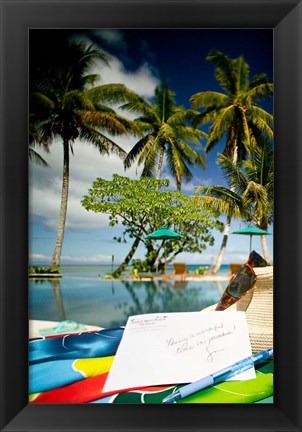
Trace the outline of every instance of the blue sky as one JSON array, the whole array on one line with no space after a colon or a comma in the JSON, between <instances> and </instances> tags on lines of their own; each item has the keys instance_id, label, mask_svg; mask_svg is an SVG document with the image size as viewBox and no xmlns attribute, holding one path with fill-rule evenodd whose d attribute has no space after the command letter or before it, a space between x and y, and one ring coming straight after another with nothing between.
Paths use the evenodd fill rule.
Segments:
<instances>
[{"instance_id":1,"label":"blue sky","mask_svg":"<svg viewBox=\"0 0 302 432\"><path fill-rule=\"evenodd\" d=\"M150 101L156 86L162 80L168 81L169 86L176 94L176 103L190 108L189 97L198 92L207 90L222 91L214 77L214 66L204 59L212 48L223 52L233 58L243 55L250 66L250 76L263 72L267 73L269 80L273 82L273 31L269 29L233 30L178 29L130 30L95 29L79 31L76 35L89 43L93 42L110 55L110 68L96 62L94 69L102 78L98 84L115 83L123 83ZM134 178L140 177L135 165L125 172L121 160L114 156L100 156L97 150L87 144L76 141L73 146L74 152L70 162L70 186L68 210L62 254L61 264L103 264L110 263L113 254L116 263L121 262L128 251L130 244L121 245L112 239L119 232L119 228L108 228L107 216L88 212L81 206L80 201L96 177L111 178L114 172ZM50 153L43 155L49 164L50 168L42 168L29 161L29 211L30 215L29 238L29 259L32 264L49 264L54 249L60 202L63 153L60 141L52 143ZM223 184L224 182L216 164L217 152L224 150L222 142L207 156L207 170L193 170L194 176L191 182L183 184L183 193L193 194L195 187L201 185ZM230 235L223 263L245 261L249 250L249 240L248 236ZM215 244L201 254L180 254L177 260L189 263L210 263L218 252L223 234L214 231ZM135 138L114 138L127 152L135 144ZM262 254L260 237L253 237L253 248ZM247 225L241 221L232 221L231 232ZM273 99L264 102L262 106L269 111L273 111ZM273 258L273 235L267 237L270 254ZM59 34L58 30L52 30L49 35L54 41ZM144 254L144 249L140 248L134 258L141 258ZM162 178L171 178L164 168Z\"/></svg>"}]
</instances>

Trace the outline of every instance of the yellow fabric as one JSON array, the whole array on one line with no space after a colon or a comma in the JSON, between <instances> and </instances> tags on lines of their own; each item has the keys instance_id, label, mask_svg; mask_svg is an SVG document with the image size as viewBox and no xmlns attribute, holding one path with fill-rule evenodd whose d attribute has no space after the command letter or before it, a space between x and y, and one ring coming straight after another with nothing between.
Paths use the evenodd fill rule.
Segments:
<instances>
[{"instance_id":1,"label":"yellow fabric","mask_svg":"<svg viewBox=\"0 0 302 432\"><path fill-rule=\"evenodd\" d=\"M113 362L114 356L107 356L109 357L95 358L90 358L78 359L73 362L73 369L78 372L82 373L85 378L93 377L105 373L109 371L111 367Z\"/></svg>"}]
</instances>

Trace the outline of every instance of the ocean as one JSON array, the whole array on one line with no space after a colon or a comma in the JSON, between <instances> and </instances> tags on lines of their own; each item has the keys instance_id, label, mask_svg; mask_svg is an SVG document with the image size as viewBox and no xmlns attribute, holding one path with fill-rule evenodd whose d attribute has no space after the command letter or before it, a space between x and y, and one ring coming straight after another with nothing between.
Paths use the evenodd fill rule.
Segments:
<instances>
[{"instance_id":1,"label":"ocean","mask_svg":"<svg viewBox=\"0 0 302 432\"><path fill-rule=\"evenodd\" d=\"M71 320L81 323L109 328L125 325L128 316L146 313L192 311L198 311L218 301L226 285L227 281L167 281L140 281L114 280L104 279L105 275L112 271L111 265L86 266L61 266L61 272L64 276L60 279L29 279L29 319L54 321ZM225 275L229 273L229 265L223 265L218 274ZM200 265L188 265L189 272L193 274ZM171 272L173 268L168 266L167 273Z\"/></svg>"},{"instance_id":2,"label":"ocean","mask_svg":"<svg viewBox=\"0 0 302 432\"><path fill-rule=\"evenodd\" d=\"M104 278L108 274L109 274L119 266L117 265L113 265L67 265L61 266L60 270L64 277L73 278L71 277L90 278L98 278L96 279ZM189 273L194 274L195 270L202 266L211 267L207 264L188 264L187 267ZM229 273L230 269L229 265L225 264L221 266L217 275L224 275ZM173 272L173 266L168 264L167 269L168 274Z\"/></svg>"}]
</instances>

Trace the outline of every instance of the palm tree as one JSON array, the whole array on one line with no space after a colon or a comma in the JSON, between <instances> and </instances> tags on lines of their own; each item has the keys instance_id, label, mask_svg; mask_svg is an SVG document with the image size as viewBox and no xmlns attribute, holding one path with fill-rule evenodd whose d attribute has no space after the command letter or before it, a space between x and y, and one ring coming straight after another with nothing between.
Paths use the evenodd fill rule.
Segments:
<instances>
[{"instance_id":1,"label":"palm tree","mask_svg":"<svg viewBox=\"0 0 302 432\"><path fill-rule=\"evenodd\" d=\"M191 97L192 106L196 109L202 108L204 110L195 118L193 123L195 127L211 123L209 137L206 146L206 152L211 151L226 134L226 141L223 153L234 162L244 159L257 145L257 139L260 133L267 135L271 140L273 137L273 132L271 126L273 123L273 116L258 105L257 102L273 94L273 84L268 82L266 74L261 74L254 76L250 81L249 76L249 66L246 62L243 56L233 59L221 52L213 51L206 58L216 65L215 76L225 93L211 91L199 92Z\"/></svg>"},{"instance_id":2,"label":"palm tree","mask_svg":"<svg viewBox=\"0 0 302 432\"><path fill-rule=\"evenodd\" d=\"M247 216L246 210L242 201L241 197L237 195L234 191L226 187L219 185L215 185L210 187L202 186L196 187L196 192L202 192L202 196L193 195L192 199L200 204L204 208L212 209L226 215L226 220L222 242L220 246L220 249L214 264L210 268L207 273L214 274L219 270L225 252L230 231L231 221L234 218L241 218Z\"/></svg>"},{"instance_id":3,"label":"palm tree","mask_svg":"<svg viewBox=\"0 0 302 432\"><path fill-rule=\"evenodd\" d=\"M231 218L239 218L253 223L260 229L267 230L268 226L273 222L273 151L271 146L266 140L262 140L262 145L254 150L249 160L235 163L224 155L220 154L218 158L218 162L230 187L228 188L221 186L203 187L197 187L195 192L202 192L202 196L194 196L193 199L201 204L203 207L215 209L227 216L227 225L230 226ZM266 236L261 236L262 246L264 256L267 262L271 262L270 261L266 240ZM211 273L215 273L221 265L221 261L216 263L210 270ZM225 250L228 237L224 235L222 246ZM222 253L218 255L222 258Z\"/></svg>"},{"instance_id":4,"label":"palm tree","mask_svg":"<svg viewBox=\"0 0 302 432\"><path fill-rule=\"evenodd\" d=\"M273 132L271 127L273 123L273 116L258 105L257 102L273 94L273 84L268 82L266 74L255 75L250 81L249 74L249 66L242 55L234 60L219 51L211 51L206 59L216 64L215 76L225 93L211 91L199 92L191 97L192 106L196 109L200 108L204 110L192 121L195 127L211 123L209 137L205 149L207 153L217 145L223 137L226 137L225 145L223 153L234 163L243 160L254 151L258 144L259 137L263 135L272 140ZM222 244L213 269L217 272L221 264L227 242L230 229L230 217L227 217Z\"/></svg>"},{"instance_id":5,"label":"palm tree","mask_svg":"<svg viewBox=\"0 0 302 432\"><path fill-rule=\"evenodd\" d=\"M52 57L41 62L40 68L33 62L30 72L30 138L31 147L35 144L41 145L47 149L55 139L61 139L63 146L63 176L60 214L55 247L51 263L52 267L59 267L65 227L68 197L70 150L73 154L73 144L76 139L87 142L95 146L101 154L115 153L123 159L126 154L123 149L106 135L116 136L137 130L132 122L119 115L110 107L111 103L123 103L133 95L131 91L121 84L116 84L93 87L93 83L97 79L97 75L88 73L90 67L97 58L106 64L108 60L107 56L93 46L86 47L83 43L70 43L66 44L62 42L58 50L56 62Z\"/></svg>"},{"instance_id":6,"label":"palm tree","mask_svg":"<svg viewBox=\"0 0 302 432\"><path fill-rule=\"evenodd\" d=\"M250 160L245 161L244 165L247 183L243 196L246 205L250 207L250 216L249 221L253 222L259 229L267 230L269 225L273 223L273 188L274 184L273 161L273 149L266 141L262 146L254 150ZM270 260L267 244L266 236L262 234L261 240L264 257L269 264Z\"/></svg>"},{"instance_id":7,"label":"palm tree","mask_svg":"<svg viewBox=\"0 0 302 432\"><path fill-rule=\"evenodd\" d=\"M137 158L139 166L143 164L142 176L155 177L159 180L162 173L164 157L166 156L169 170L175 178L178 190L181 190L182 178L188 181L193 177L189 167L195 165L205 168L205 158L195 150L191 146L188 142L199 145L202 138L206 138L207 135L203 132L192 127L191 123L197 114L197 112L176 106L173 93L164 82L155 88L155 96L154 101L150 104L143 99L139 97L135 100L122 106L123 108L142 115L133 121L144 131L144 135L134 146L128 154L124 162L125 168L129 168Z\"/></svg>"}]
</instances>

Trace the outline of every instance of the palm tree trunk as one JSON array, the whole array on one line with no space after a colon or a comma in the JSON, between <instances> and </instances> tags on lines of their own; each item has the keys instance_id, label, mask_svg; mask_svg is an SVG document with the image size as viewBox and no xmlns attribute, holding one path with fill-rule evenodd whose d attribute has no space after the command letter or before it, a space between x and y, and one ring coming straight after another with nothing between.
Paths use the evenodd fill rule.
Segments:
<instances>
[{"instance_id":1,"label":"palm tree trunk","mask_svg":"<svg viewBox=\"0 0 302 432\"><path fill-rule=\"evenodd\" d=\"M60 211L59 222L57 231L57 235L55 247L51 262L51 267L56 267L56 268L60 267L60 263L62 246L63 242L66 218L68 198L69 182L69 143L67 139L64 139L63 146L64 150L63 163L63 178L61 198L61 206Z\"/></svg>"},{"instance_id":2,"label":"palm tree trunk","mask_svg":"<svg viewBox=\"0 0 302 432\"><path fill-rule=\"evenodd\" d=\"M137 236L129 252L125 258L122 264L112 273L113 277L119 277L120 275L126 268L129 264L136 251L141 239L141 235L143 232L142 230L139 235L140 236Z\"/></svg>"},{"instance_id":3,"label":"palm tree trunk","mask_svg":"<svg viewBox=\"0 0 302 432\"><path fill-rule=\"evenodd\" d=\"M268 265L271 265L271 261L270 258L267 244L267 240L266 235L261 235L261 241L262 247L264 258L267 262Z\"/></svg>"},{"instance_id":4,"label":"palm tree trunk","mask_svg":"<svg viewBox=\"0 0 302 432\"><path fill-rule=\"evenodd\" d=\"M157 173L156 178L157 179L159 180L161 176L162 167L163 163L164 153L164 149L163 149L160 154L159 160Z\"/></svg>"},{"instance_id":5,"label":"palm tree trunk","mask_svg":"<svg viewBox=\"0 0 302 432\"><path fill-rule=\"evenodd\" d=\"M216 260L214 264L207 273L208 274L216 274L217 272L220 268L224 254L225 252L228 239L230 230L231 219L228 215L224 231L223 239L221 245L220 250L217 256Z\"/></svg>"}]
</instances>

